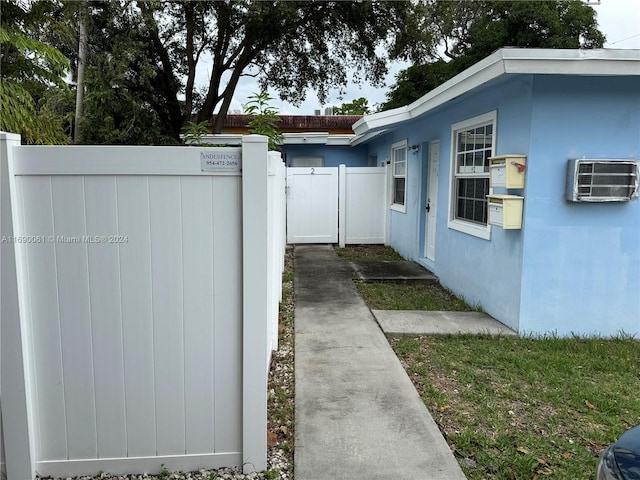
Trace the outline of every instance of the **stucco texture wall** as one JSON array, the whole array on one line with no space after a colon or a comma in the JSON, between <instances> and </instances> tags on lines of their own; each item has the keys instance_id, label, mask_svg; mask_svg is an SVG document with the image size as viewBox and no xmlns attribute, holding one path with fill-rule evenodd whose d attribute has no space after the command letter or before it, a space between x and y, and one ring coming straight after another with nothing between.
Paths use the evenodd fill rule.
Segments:
<instances>
[{"instance_id":1,"label":"stucco texture wall","mask_svg":"<svg viewBox=\"0 0 640 480\"><path fill-rule=\"evenodd\" d=\"M496 154L528 154L533 83L530 75L509 78L461 97L420 118L410 122L370 144L370 152L378 154L378 158L389 158L392 143L406 139L409 145L419 144L420 148L417 154L409 153L408 162L406 213L392 211L391 224L391 244L404 257L419 261L436 273L444 286L461 295L471 304L480 305L485 311L513 329L518 329L520 307L522 252L522 232L518 230L507 231L493 226L490 241L448 228L449 200L451 189L451 125L497 109L497 127ZM435 262L428 262L424 256L425 205L428 165L428 141L440 140L440 165L438 181L438 201Z\"/></svg>"},{"instance_id":2,"label":"stucco texture wall","mask_svg":"<svg viewBox=\"0 0 640 480\"><path fill-rule=\"evenodd\" d=\"M607 158L640 159L640 86L636 77L562 77L538 76L534 79L531 138L526 178L522 290L520 310L520 331L525 332L546 332L567 335L574 333L598 335L616 335L623 332L640 336L640 202L612 203L573 203L565 200L566 163L568 158Z\"/></svg>"},{"instance_id":3,"label":"stucco texture wall","mask_svg":"<svg viewBox=\"0 0 640 480\"><path fill-rule=\"evenodd\" d=\"M339 145L310 144L308 145L283 145L282 149L282 153L286 155L287 166L291 166L291 161L294 156L319 156L324 157L324 167L336 167L342 164L351 167L364 167L368 166L368 156L366 146L360 146L352 147L348 145L343 146Z\"/></svg>"}]
</instances>

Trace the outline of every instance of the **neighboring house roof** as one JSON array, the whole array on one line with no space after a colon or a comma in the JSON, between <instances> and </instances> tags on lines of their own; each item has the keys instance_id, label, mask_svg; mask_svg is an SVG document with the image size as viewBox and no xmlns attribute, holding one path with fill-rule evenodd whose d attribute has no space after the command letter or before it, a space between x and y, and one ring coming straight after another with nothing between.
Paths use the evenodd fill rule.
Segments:
<instances>
[{"instance_id":1,"label":"neighboring house roof","mask_svg":"<svg viewBox=\"0 0 640 480\"><path fill-rule=\"evenodd\" d=\"M276 124L281 133L325 132L332 135L337 134L353 134L352 125L363 117L360 115L332 115L328 116L320 115L279 115L281 120ZM221 133L248 133L248 125L252 117L239 114L228 114ZM211 118L211 123L215 123L216 115Z\"/></svg>"},{"instance_id":2,"label":"neighboring house roof","mask_svg":"<svg viewBox=\"0 0 640 480\"><path fill-rule=\"evenodd\" d=\"M640 76L640 50L617 50L601 49L583 50L503 48L467 69L409 105L378 113L366 115L353 125L355 136L351 144L356 145L384 132L389 128L420 116L433 109L469 91L506 74L534 74L612 76L631 75Z\"/></svg>"},{"instance_id":3,"label":"neighboring house roof","mask_svg":"<svg viewBox=\"0 0 640 480\"><path fill-rule=\"evenodd\" d=\"M361 119L362 115L333 115L329 116L317 115L279 115L282 120L276 124L283 135L282 144L297 144L350 145L354 137L352 126L355 122ZM252 117L239 114L228 114L221 134L210 134L203 137L206 142L234 145L241 143L241 136L249 133L248 124ZM211 118L211 123L215 123L216 115Z\"/></svg>"}]
</instances>

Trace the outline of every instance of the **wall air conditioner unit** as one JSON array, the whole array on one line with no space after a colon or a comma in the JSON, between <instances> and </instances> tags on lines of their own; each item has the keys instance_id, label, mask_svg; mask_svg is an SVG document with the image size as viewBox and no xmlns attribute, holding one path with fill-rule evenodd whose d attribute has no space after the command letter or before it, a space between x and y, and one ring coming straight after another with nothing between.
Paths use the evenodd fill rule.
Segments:
<instances>
[{"instance_id":1,"label":"wall air conditioner unit","mask_svg":"<svg viewBox=\"0 0 640 480\"><path fill-rule=\"evenodd\" d=\"M637 199L638 195L640 162L632 160L600 159L568 159L566 195L567 200L574 202L619 202Z\"/></svg>"}]
</instances>

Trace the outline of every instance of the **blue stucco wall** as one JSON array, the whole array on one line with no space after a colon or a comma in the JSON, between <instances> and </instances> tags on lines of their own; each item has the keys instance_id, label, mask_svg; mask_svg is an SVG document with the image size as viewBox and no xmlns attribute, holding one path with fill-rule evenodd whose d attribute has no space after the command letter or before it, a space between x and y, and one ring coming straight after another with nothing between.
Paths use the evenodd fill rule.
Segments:
<instances>
[{"instance_id":1,"label":"blue stucco wall","mask_svg":"<svg viewBox=\"0 0 640 480\"><path fill-rule=\"evenodd\" d=\"M435 272L444 286L463 296L471 304L480 305L486 312L512 328L518 329L520 303L523 233L518 230L507 231L493 227L489 241L448 228L448 209L451 180L451 125L497 109L497 129L496 154L512 153L527 154L529 146L533 80L529 75L506 79L462 97L371 142L370 153L378 153L378 158L390 158L391 144L406 138L409 145L420 144L418 155L409 152L406 213L391 211L391 245L406 258L418 261ZM440 171L438 179L438 203L435 262L424 259L425 204L428 166L428 141L440 140Z\"/></svg>"},{"instance_id":2,"label":"blue stucco wall","mask_svg":"<svg viewBox=\"0 0 640 480\"><path fill-rule=\"evenodd\" d=\"M524 75L506 78L461 97L420 118L411 121L369 142L369 154L377 154L380 163L390 158L391 144L406 139L409 145L421 145L418 154L409 153L408 161L406 213L391 211L391 244L403 257L418 261L437 273L441 283L505 324L521 333L552 334L615 335L622 331L640 336L640 202L592 204L566 202L565 197L566 163L568 158L640 158L640 89L635 78ZM448 206L451 182L451 125L494 110L497 112L496 154L523 154L528 156L525 189L508 191L525 197L522 230L503 230L493 226L489 241L448 228ZM428 143L440 139L440 167L435 262L424 259L425 204L428 167Z\"/></svg>"},{"instance_id":3,"label":"blue stucco wall","mask_svg":"<svg viewBox=\"0 0 640 480\"><path fill-rule=\"evenodd\" d=\"M355 147L334 145L314 144L308 145L282 145L282 153L286 155L287 159L287 165L290 166L292 156L323 156L325 159L324 167L336 167L342 164L351 167L368 167L368 160L367 147L360 145Z\"/></svg>"},{"instance_id":4,"label":"blue stucco wall","mask_svg":"<svg viewBox=\"0 0 640 480\"><path fill-rule=\"evenodd\" d=\"M614 336L623 330L629 334L640 335L640 202L614 203L574 203L564 200L567 158L640 158L640 86L637 78L539 76L534 79L531 139L526 180L522 290L520 313L520 331L555 332L560 335L575 333Z\"/></svg>"}]
</instances>

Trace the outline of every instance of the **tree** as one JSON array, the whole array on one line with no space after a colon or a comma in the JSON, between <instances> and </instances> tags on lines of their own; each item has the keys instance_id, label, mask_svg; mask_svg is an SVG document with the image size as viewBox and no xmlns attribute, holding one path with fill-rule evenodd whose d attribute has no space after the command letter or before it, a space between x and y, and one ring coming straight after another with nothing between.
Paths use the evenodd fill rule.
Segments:
<instances>
[{"instance_id":1,"label":"tree","mask_svg":"<svg viewBox=\"0 0 640 480\"><path fill-rule=\"evenodd\" d=\"M475 63L502 47L555 48L600 48L604 43L605 37L598 29L594 9L580 0L545 0L541 1L483 0L470 2L459 1L433 2L431 6L434 25L443 41L444 57L435 62L415 65L399 73L395 84L387 94L387 101L381 106L383 110L407 105Z\"/></svg>"},{"instance_id":2,"label":"tree","mask_svg":"<svg viewBox=\"0 0 640 480\"><path fill-rule=\"evenodd\" d=\"M212 131L220 132L237 85L243 74L258 77L263 90L269 86L277 91L281 99L296 103L303 101L307 88L314 88L323 102L330 88L346 84L348 80L365 81L378 86L382 83L388 59L424 60L431 57L434 45L432 31L423 27L423 3L410 1L374 2L370 1L354 2L331 1L325 2L296 1L270 2L243 0L228 2L183 0L170 2L150 1L131 3L122 0L95 4L94 48L105 58L101 66L119 74L113 78L139 104L149 106L160 121L162 131L176 139L187 120L201 122L210 119L214 111L219 111ZM200 90L196 84L196 70L205 57L210 58L208 83ZM87 83L87 105L91 90Z\"/></svg>"},{"instance_id":3,"label":"tree","mask_svg":"<svg viewBox=\"0 0 640 480\"><path fill-rule=\"evenodd\" d=\"M67 88L62 78L69 69L69 62L59 50L37 39L37 34L43 19L42 13L49 4L45 2L35 10L28 10L19 2L2 1L2 21L0 28L0 129L21 134L25 143L47 144L52 143L66 143L67 138L59 120L53 112L46 107L46 98L51 90L65 91Z\"/></svg>"},{"instance_id":4,"label":"tree","mask_svg":"<svg viewBox=\"0 0 640 480\"><path fill-rule=\"evenodd\" d=\"M281 142L283 138L277 127L277 123L281 120L276 109L270 106L269 102L274 99L265 91L250 96L243 113L251 118L248 124L249 132L253 134L265 135L268 139L268 146L269 150L279 150Z\"/></svg>"},{"instance_id":5,"label":"tree","mask_svg":"<svg viewBox=\"0 0 640 480\"><path fill-rule=\"evenodd\" d=\"M79 34L77 64L76 101L75 112L74 141L77 143L80 137L80 121L82 116L84 99L84 75L87 58L87 24L88 8L86 0L80 0L78 11Z\"/></svg>"},{"instance_id":6,"label":"tree","mask_svg":"<svg viewBox=\"0 0 640 480\"><path fill-rule=\"evenodd\" d=\"M339 115L364 115L371 112L371 110L368 104L368 99L364 97L359 97L361 98L356 99L351 102L345 103L338 107L333 107L334 114Z\"/></svg>"}]
</instances>

